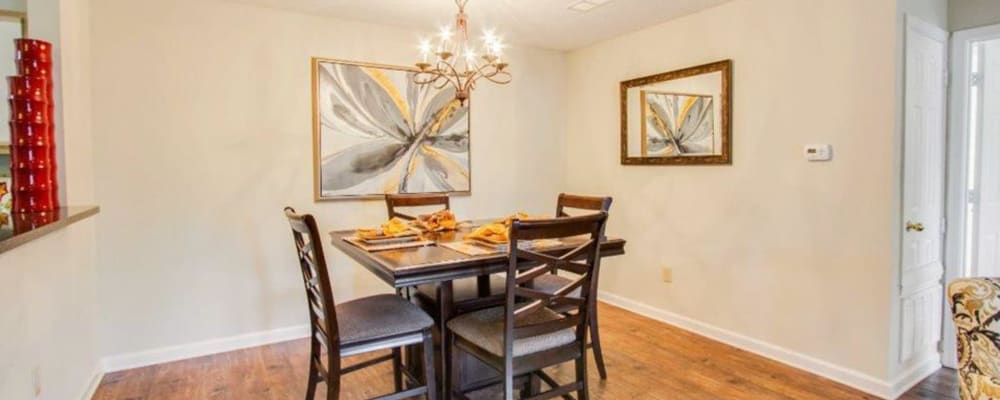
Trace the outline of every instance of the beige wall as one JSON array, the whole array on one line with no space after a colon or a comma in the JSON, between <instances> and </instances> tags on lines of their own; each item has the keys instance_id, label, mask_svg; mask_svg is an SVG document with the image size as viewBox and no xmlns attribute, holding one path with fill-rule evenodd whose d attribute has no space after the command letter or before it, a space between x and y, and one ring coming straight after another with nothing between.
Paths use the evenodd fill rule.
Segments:
<instances>
[{"instance_id":1,"label":"beige wall","mask_svg":"<svg viewBox=\"0 0 1000 400\"><path fill-rule=\"evenodd\" d=\"M93 382L102 352L99 346L99 321L96 222L91 218L0 256L0 369L0 399L30 399L53 400L80 399ZM62 117L59 130L67 133L59 146L66 162L59 166L65 170L72 170L61 183L69 189L69 203L79 205L93 203L93 170L87 161L91 156L89 121L85 118L90 112L89 76L87 0L32 0L27 10L33 37L51 41L59 48L57 63L63 72L57 111ZM35 397L34 376L39 379L41 394Z\"/></svg>"},{"instance_id":2,"label":"beige wall","mask_svg":"<svg viewBox=\"0 0 1000 400\"><path fill-rule=\"evenodd\" d=\"M13 400L28 399L56 400L79 399L87 389L97 370L99 360L102 355L98 346L98 323L96 249L94 239L95 223L91 220L81 222L0 256L0 326L2 330L0 348L0 398ZM37 373L42 387L41 397L34 396L34 377Z\"/></svg>"},{"instance_id":3,"label":"beige wall","mask_svg":"<svg viewBox=\"0 0 1000 400\"><path fill-rule=\"evenodd\" d=\"M288 204L316 214L323 230L379 223L385 217L384 203L351 201L315 204L312 200L310 57L317 56L392 64L409 64L418 56L415 32L224 2L192 0L141 2L129 0L95 0L92 6L95 170L98 177L97 198L103 209L99 238L102 304L107 328L102 336L108 356L306 323L301 282L281 208ZM565 55L554 52L515 47L511 52L515 82L505 87L484 84L474 93L472 119L473 196L455 199L455 208L462 219L498 215L522 208L530 212L552 212L557 192L564 187ZM339 301L389 288L330 247L335 292Z\"/></svg>"},{"instance_id":4,"label":"beige wall","mask_svg":"<svg viewBox=\"0 0 1000 400\"><path fill-rule=\"evenodd\" d=\"M616 197L608 232L629 238L628 256L608 261L601 275L603 291L767 343L883 381L888 377L890 298L893 261L892 233L894 165L894 145L895 3L864 0L738 0L722 6L607 41L570 53L569 64L567 159L568 189L573 192L610 194ZM734 59L733 166L627 167L619 164L618 81L724 59ZM834 162L808 163L802 157L803 144L828 142L834 146ZM662 284L660 269L673 267L673 283Z\"/></svg>"},{"instance_id":5,"label":"beige wall","mask_svg":"<svg viewBox=\"0 0 1000 400\"><path fill-rule=\"evenodd\" d=\"M949 0L949 27L953 31L1000 23L1000 1L994 0Z\"/></svg>"}]
</instances>

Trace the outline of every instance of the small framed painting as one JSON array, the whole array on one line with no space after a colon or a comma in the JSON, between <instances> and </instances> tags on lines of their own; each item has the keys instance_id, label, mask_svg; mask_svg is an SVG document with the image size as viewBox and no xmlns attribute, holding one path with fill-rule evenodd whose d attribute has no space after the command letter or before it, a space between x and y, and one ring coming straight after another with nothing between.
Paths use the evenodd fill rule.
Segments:
<instances>
[{"instance_id":1,"label":"small framed painting","mask_svg":"<svg viewBox=\"0 0 1000 400\"><path fill-rule=\"evenodd\" d=\"M414 83L412 79L415 70L411 68L314 58L312 62L314 171L314 196L317 201L382 197L386 194L413 193L440 193L467 194L471 192L470 137L469 102L462 106L452 87L439 88Z\"/></svg>"},{"instance_id":2,"label":"small framed painting","mask_svg":"<svg viewBox=\"0 0 1000 400\"><path fill-rule=\"evenodd\" d=\"M690 165L731 164L731 148L732 144L731 119L732 61L727 60L714 63L623 81L620 86L621 112L621 163L625 165Z\"/></svg>"},{"instance_id":3,"label":"small framed painting","mask_svg":"<svg viewBox=\"0 0 1000 400\"><path fill-rule=\"evenodd\" d=\"M721 145L721 137L714 135L715 129L713 96L709 95L673 93L648 90L641 90L640 96L642 119L640 144L642 157L712 156Z\"/></svg>"}]
</instances>

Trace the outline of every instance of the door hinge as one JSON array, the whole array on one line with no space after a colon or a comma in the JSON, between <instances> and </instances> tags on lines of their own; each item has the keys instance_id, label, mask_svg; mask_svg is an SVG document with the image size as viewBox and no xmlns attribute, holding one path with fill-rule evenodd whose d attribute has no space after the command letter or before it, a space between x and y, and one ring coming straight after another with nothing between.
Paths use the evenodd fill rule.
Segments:
<instances>
[{"instance_id":1,"label":"door hinge","mask_svg":"<svg viewBox=\"0 0 1000 400\"><path fill-rule=\"evenodd\" d=\"M946 234L947 232L947 219L944 217L942 217L940 221L941 230L940 228L941 234Z\"/></svg>"}]
</instances>

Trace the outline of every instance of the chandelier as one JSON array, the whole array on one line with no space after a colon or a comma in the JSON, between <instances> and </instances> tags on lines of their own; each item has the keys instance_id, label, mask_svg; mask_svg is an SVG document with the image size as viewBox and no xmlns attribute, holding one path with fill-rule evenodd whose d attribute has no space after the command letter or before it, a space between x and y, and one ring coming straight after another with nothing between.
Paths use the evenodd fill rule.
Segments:
<instances>
[{"instance_id":1,"label":"chandelier","mask_svg":"<svg viewBox=\"0 0 1000 400\"><path fill-rule=\"evenodd\" d=\"M422 61L415 64L419 70L413 75L413 82L422 85L432 85L438 90L450 85L455 88L456 98L464 105L479 79L483 79L499 84L508 84L512 78L507 69L509 64L503 61L502 53L503 45L500 37L490 30L484 31L480 48L475 47L468 34L468 20L464 10L468 0L455 0L458 9L454 29L444 26L438 35L438 42L435 46L430 40L421 40L420 47Z\"/></svg>"}]
</instances>

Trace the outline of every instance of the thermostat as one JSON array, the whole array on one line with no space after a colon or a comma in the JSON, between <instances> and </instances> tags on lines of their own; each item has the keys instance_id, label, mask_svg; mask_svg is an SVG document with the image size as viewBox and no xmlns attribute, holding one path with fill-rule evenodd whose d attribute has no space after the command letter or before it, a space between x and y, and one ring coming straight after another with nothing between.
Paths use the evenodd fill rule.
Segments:
<instances>
[{"instance_id":1,"label":"thermostat","mask_svg":"<svg viewBox=\"0 0 1000 400\"><path fill-rule=\"evenodd\" d=\"M804 149L804 155L807 161L828 161L832 160L832 146L829 144L814 144L812 145L806 145Z\"/></svg>"}]
</instances>

